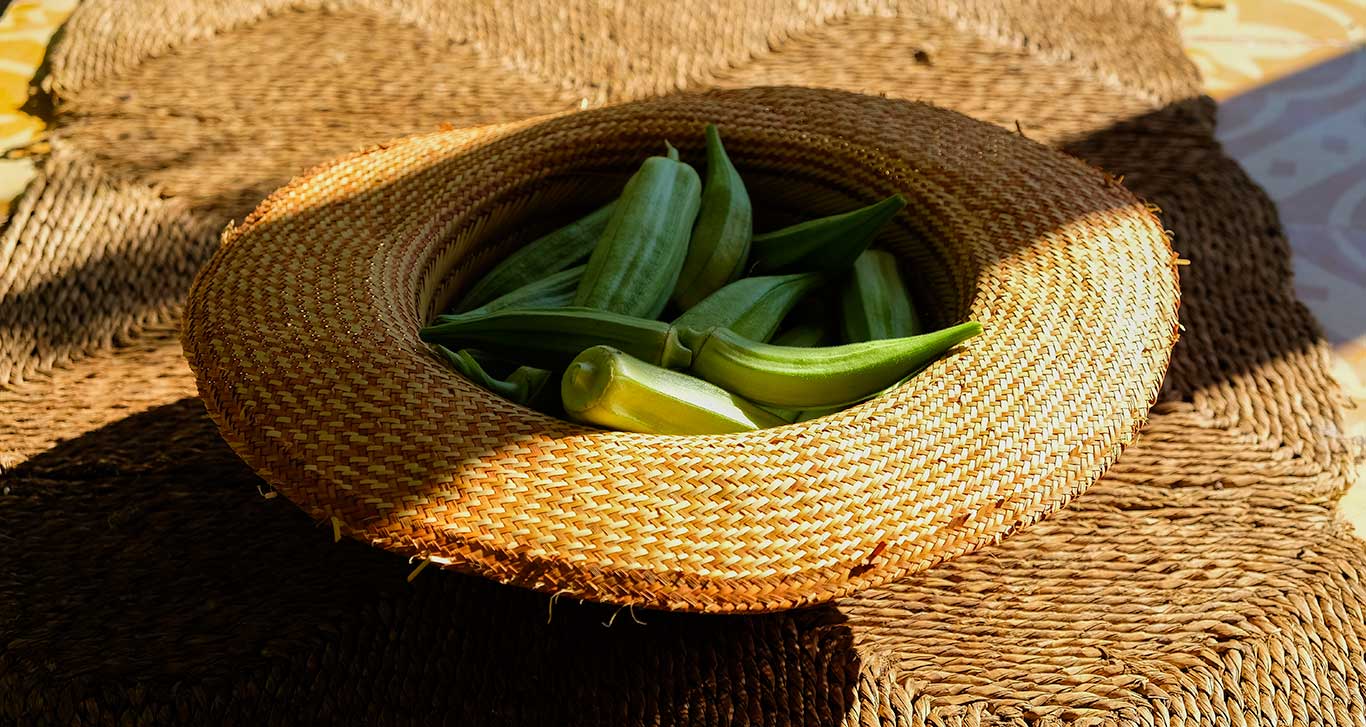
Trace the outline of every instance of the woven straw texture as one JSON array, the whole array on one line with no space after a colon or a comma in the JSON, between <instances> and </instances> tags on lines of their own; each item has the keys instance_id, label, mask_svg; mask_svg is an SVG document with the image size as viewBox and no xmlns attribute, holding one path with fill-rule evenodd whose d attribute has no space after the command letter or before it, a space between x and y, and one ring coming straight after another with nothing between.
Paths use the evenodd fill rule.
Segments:
<instances>
[{"instance_id":1,"label":"woven straw texture","mask_svg":"<svg viewBox=\"0 0 1366 727\"><path fill-rule=\"evenodd\" d=\"M504 136L503 127L416 137L332 164L280 190L231 232L192 290L184 324L186 353L209 411L234 449L279 491L349 534L399 552L545 591L623 605L702 611L773 610L817 603L896 578L989 542L1060 507L1114 461L1155 399L1177 330L1175 257L1153 212L1102 173L1008 131L932 107L832 91L778 88L679 96L581 112ZM509 233L567 203L580 215L618 189L635 165L669 138L694 162L703 155L700 130L709 120L720 126L759 209L829 215L900 191L910 202L881 243L903 257L939 305L942 325L973 318L987 331L890 394L811 423L732 436L662 438L574 426L510 404L464 381L414 335L493 259L510 253Z\"/></svg>"},{"instance_id":2,"label":"woven straw texture","mask_svg":"<svg viewBox=\"0 0 1366 727\"><path fill-rule=\"evenodd\" d=\"M0 235L0 457L0 719L13 724L593 724L954 725L1359 724L1366 720L1362 547L1334 511L1353 456L1337 433L1339 400L1313 323L1291 293L1286 245L1271 205L1211 139L1214 118L1163 9L1134 2L729 3L613 4L568 2L461 7L371 2L90 2L76 10L51 58L48 78L58 122L42 173ZM1148 426L1098 483L1058 513L993 546L822 606L768 615L725 617L609 609L429 567L409 583L407 558L334 534L271 490L231 451L204 410L178 340L179 311L194 274L215 251L222 227L309 166L385 138L520 119L676 90L789 84L830 87L936 102L1073 154L1118 176L1139 197L1157 205L1181 257L1182 335Z\"/></svg>"}]
</instances>

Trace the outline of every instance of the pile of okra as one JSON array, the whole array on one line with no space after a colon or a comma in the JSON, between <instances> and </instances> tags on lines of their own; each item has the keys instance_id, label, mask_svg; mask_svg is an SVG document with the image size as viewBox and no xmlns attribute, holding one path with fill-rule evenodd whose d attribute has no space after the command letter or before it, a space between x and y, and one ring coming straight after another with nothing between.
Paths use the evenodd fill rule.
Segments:
<instances>
[{"instance_id":1,"label":"pile of okra","mask_svg":"<svg viewBox=\"0 0 1366 727\"><path fill-rule=\"evenodd\" d=\"M698 435L740 432L788 424L830 414L876 396L922 370L928 363L982 330L974 321L926 333L893 254L871 246L879 230L906 205L899 194L863 208L755 235L750 196L714 125L705 127L706 180L665 141L666 155L646 158L613 202L528 244L498 263L420 334L467 379L509 400L553 415L609 429L656 434ZM838 317L825 313L837 305Z\"/></svg>"}]
</instances>

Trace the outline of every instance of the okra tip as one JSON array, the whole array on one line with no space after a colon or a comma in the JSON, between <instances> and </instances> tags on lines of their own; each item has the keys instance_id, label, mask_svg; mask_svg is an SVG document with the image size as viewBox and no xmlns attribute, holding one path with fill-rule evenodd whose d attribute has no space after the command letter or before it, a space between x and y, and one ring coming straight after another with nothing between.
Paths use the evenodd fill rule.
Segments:
<instances>
[{"instance_id":1,"label":"okra tip","mask_svg":"<svg viewBox=\"0 0 1366 727\"><path fill-rule=\"evenodd\" d=\"M899 193L895 193L875 205L875 207L889 207L898 210L906 206L907 201L903 195Z\"/></svg>"},{"instance_id":2,"label":"okra tip","mask_svg":"<svg viewBox=\"0 0 1366 727\"><path fill-rule=\"evenodd\" d=\"M584 411L592 408L603 395L611 379L611 358L620 354L617 350L604 346L596 346L585 350L566 368L561 378L561 395L563 404L567 411Z\"/></svg>"},{"instance_id":3,"label":"okra tip","mask_svg":"<svg viewBox=\"0 0 1366 727\"><path fill-rule=\"evenodd\" d=\"M419 339L428 343L439 343L439 337L443 331L443 327L445 326L445 322L434 324L422 327L419 331Z\"/></svg>"},{"instance_id":4,"label":"okra tip","mask_svg":"<svg viewBox=\"0 0 1366 727\"><path fill-rule=\"evenodd\" d=\"M666 148L666 155L669 160L679 161L680 157L678 151L671 143L666 140L665 142Z\"/></svg>"},{"instance_id":5,"label":"okra tip","mask_svg":"<svg viewBox=\"0 0 1366 727\"><path fill-rule=\"evenodd\" d=\"M945 350L981 334L983 330L982 324L975 321L968 321L942 330L938 332L925 335L939 335L943 338Z\"/></svg>"}]
</instances>

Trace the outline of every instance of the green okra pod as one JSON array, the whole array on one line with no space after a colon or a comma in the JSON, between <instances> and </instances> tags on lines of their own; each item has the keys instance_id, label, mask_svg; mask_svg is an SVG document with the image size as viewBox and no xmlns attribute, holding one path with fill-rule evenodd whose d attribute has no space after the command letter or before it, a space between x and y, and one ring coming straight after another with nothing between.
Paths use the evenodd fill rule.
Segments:
<instances>
[{"instance_id":1,"label":"green okra pod","mask_svg":"<svg viewBox=\"0 0 1366 727\"><path fill-rule=\"evenodd\" d=\"M437 346L438 351L465 377L484 388L516 403L527 405L538 396L550 377L550 371L524 366L515 370L505 379L499 379L489 374L468 350L453 351L443 346Z\"/></svg>"},{"instance_id":2,"label":"green okra pod","mask_svg":"<svg viewBox=\"0 0 1366 727\"><path fill-rule=\"evenodd\" d=\"M597 345L609 345L650 363L673 368L685 368L691 361L691 351L679 338L679 331L663 322L579 307L549 309L521 309L500 311L480 316L457 316L421 329L421 340L454 348L478 348L494 355L548 369L556 369L565 365L584 349Z\"/></svg>"},{"instance_id":3,"label":"green okra pod","mask_svg":"<svg viewBox=\"0 0 1366 727\"><path fill-rule=\"evenodd\" d=\"M725 286L683 313L672 324L676 326L703 329L714 327L724 327L748 339L763 342L769 339L793 307L804 297L823 283L823 277L815 272L789 275L743 278Z\"/></svg>"},{"instance_id":4,"label":"green okra pod","mask_svg":"<svg viewBox=\"0 0 1366 727\"><path fill-rule=\"evenodd\" d=\"M534 241L511 254L487 273L466 292L455 308L456 312L468 311L529 284L582 262L589 256L608 225L616 206L614 201L577 220Z\"/></svg>"},{"instance_id":5,"label":"green okra pod","mask_svg":"<svg viewBox=\"0 0 1366 727\"><path fill-rule=\"evenodd\" d=\"M886 388L958 344L982 332L980 323L968 322L942 330L906 338L890 339L819 348L793 348L760 343L745 339L724 328L703 332L685 330L678 335L690 344L693 355L689 370L697 376L758 404L787 409L816 409L833 407L861 400Z\"/></svg>"},{"instance_id":6,"label":"green okra pod","mask_svg":"<svg viewBox=\"0 0 1366 727\"><path fill-rule=\"evenodd\" d=\"M899 193L872 205L850 212L807 221L775 231L753 236L751 257L757 261L757 270L764 273L816 271L830 273L848 268L871 243L879 230L905 206L906 200Z\"/></svg>"},{"instance_id":7,"label":"green okra pod","mask_svg":"<svg viewBox=\"0 0 1366 727\"><path fill-rule=\"evenodd\" d=\"M484 315L502 310L530 308L552 308L568 306L572 303L586 266L581 265L555 273L510 292L469 311L453 315L447 314L436 317L438 322L443 322L454 318Z\"/></svg>"},{"instance_id":8,"label":"green okra pod","mask_svg":"<svg viewBox=\"0 0 1366 727\"><path fill-rule=\"evenodd\" d=\"M779 425L785 423L755 405L714 385L683 373L652 365L608 346L595 346L585 350L567 367L561 379L561 396L565 411L574 419L603 427L626 431L657 434L696 435L739 432Z\"/></svg>"},{"instance_id":9,"label":"green okra pod","mask_svg":"<svg viewBox=\"0 0 1366 727\"><path fill-rule=\"evenodd\" d=\"M703 185L699 212L692 232L687 254L673 292L673 301L682 309L687 310L741 275L748 260L752 234L752 211L750 199L744 183L726 153L715 125L709 125L705 129L707 159L706 178Z\"/></svg>"},{"instance_id":10,"label":"green okra pod","mask_svg":"<svg viewBox=\"0 0 1366 727\"><path fill-rule=\"evenodd\" d=\"M664 157L649 157L628 181L605 231L590 257L573 305L646 318L656 318L668 302L687 253L689 235L700 204L700 178L689 165Z\"/></svg>"},{"instance_id":11,"label":"green okra pod","mask_svg":"<svg viewBox=\"0 0 1366 727\"><path fill-rule=\"evenodd\" d=\"M809 322L804 322L791 327L774 337L771 343L776 346L781 346L797 348L810 348L822 345L828 338L825 327ZM785 422L795 422L815 417L808 416L809 413L818 416L822 413L828 413L837 409L806 410L788 409L771 406L764 406L765 410L777 416Z\"/></svg>"},{"instance_id":12,"label":"green okra pod","mask_svg":"<svg viewBox=\"0 0 1366 727\"><path fill-rule=\"evenodd\" d=\"M842 330L846 341L854 342L911 336L920 332L919 320L908 292L901 278L895 256L883 250L867 250L859 256L852 268L841 293Z\"/></svg>"}]
</instances>

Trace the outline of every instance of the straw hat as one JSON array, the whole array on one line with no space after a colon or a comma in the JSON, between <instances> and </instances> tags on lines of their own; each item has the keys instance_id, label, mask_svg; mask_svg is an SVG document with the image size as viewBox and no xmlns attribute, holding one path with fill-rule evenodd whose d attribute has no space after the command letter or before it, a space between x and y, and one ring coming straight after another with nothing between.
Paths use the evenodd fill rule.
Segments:
<instances>
[{"instance_id":1,"label":"straw hat","mask_svg":"<svg viewBox=\"0 0 1366 727\"><path fill-rule=\"evenodd\" d=\"M1156 397L1176 335L1177 285L1170 243L1150 210L1105 174L1016 134L930 105L839 92L783 87L673 96L552 118L405 138L320 167L273 194L246 221L226 231L222 247L196 280L186 310L183 344L207 408L232 448L287 497L347 535L436 564L522 586L618 604L696 611L765 611L820 602L896 578L988 544L1058 509L1096 480L1132 439ZM986 331L888 395L826 418L752 433L702 437L655 436L590 429L524 409L468 383L418 340L416 330L477 276L544 225L608 198L640 160L670 141L700 164L702 126L716 122L763 215L826 215L900 191L910 202L879 242L899 256L944 323L975 318Z\"/></svg>"}]
</instances>

